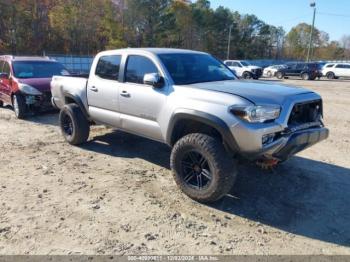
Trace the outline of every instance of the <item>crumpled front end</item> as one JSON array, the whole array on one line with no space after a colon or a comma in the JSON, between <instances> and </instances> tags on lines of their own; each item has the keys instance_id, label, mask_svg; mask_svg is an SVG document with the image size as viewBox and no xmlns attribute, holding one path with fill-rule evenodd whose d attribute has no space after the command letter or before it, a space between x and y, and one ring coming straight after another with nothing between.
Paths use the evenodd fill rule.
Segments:
<instances>
[{"instance_id":1,"label":"crumpled front end","mask_svg":"<svg viewBox=\"0 0 350 262\"><path fill-rule=\"evenodd\" d=\"M321 99L317 99L298 102L290 103L290 109L286 115L284 121L285 125L279 124L275 122L256 125L241 123L231 129L237 141L239 141L242 155L252 160L275 160L278 162L284 161L301 151L322 141L328 138L329 134L329 130L323 125L323 107Z\"/></svg>"}]
</instances>

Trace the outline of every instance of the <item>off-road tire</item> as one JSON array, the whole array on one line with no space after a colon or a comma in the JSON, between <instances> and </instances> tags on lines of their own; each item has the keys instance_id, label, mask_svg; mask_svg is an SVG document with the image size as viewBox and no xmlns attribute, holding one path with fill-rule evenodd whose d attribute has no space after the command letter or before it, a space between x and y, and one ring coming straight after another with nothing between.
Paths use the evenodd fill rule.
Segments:
<instances>
[{"instance_id":1,"label":"off-road tire","mask_svg":"<svg viewBox=\"0 0 350 262\"><path fill-rule=\"evenodd\" d=\"M245 72L242 74L242 78L245 79L251 79L252 78L252 74L249 72Z\"/></svg>"},{"instance_id":2,"label":"off-road tire","mask_svg":"<svg viewBox=\"0 0 350 262\"><path fill-rule=\"evenodd\" d=\"M279 79L283 79L284 75L282 72L277 72L276 74L276 78Z\"/></svg>"},{"instance_id":3,"label":"off-road tire","mask_svg":"<svg viewBox=\"0 0 350 262\"><path fill-rule=\"evenodd\" d=\"M88 121L80 108L77 104L68 104L63 107L60 112L59 117L59 122L62 134L67 142L72 145L79 145L85 143L88 139L90 131L90 125Z\"/></svg>"},{"instance_id":4,"label":"off-road tire","mask_svg":"<svg viewBox=\"0 0 350 262\"><path fill-rule=\"evenodd\" d=\"M327 78L327 79L331 80L336 79L336 77L334 73L332 72L328 72L326 76Z\"/></svg>"},{"instance_id":5,"label":"off-road tire","mask_svg":"<svg viewBox=\"0 0 350 262\"><path fill-rule=\"evenodd\" d=\"M15 114L15 116L19 119L24 119L26 115L27 111L27 107L25 99L25 97L20 94L14 94L12 98L12 103Z\"/></svg>"},{"instance_id":6,"label":"off-road tire","mask_svg":"<svg viewBox=\"0 0 350 262\"><path fill-rule=\"evenodd\" d=\"M171 154L171 170L172 168L174 178L177 184L182 191L191 198L199 202L206 203L217 201L228 193L232 187L235 181L237 173L237 165L235 160L228 154L220 140L204 134L194 133L195 134L190 134L180 139L175 145ZM185 172L184 168L186 168L183 163L185 155L189 152L193 152L193 150L199 153L206 159L211 172L212 178L208 185L200 190L186 183L184 176Z\"/></svg>"}]
</instances>

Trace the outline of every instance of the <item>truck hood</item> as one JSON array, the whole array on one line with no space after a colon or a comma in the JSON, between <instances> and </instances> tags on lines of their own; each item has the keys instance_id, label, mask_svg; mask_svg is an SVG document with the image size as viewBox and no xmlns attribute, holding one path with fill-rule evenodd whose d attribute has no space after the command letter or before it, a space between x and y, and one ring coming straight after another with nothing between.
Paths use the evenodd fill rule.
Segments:
<instances>
[{"instance_id":1,"label":"truck hood","mask_svg":"<svg viewBox=\"0 0 350 262\"><path fill-rule=\"evenodd\" d=\"M250 65L251 66L247 66L244 68L255 69L263 69L261 67Z\"/></svg>"},{"instance_id":2,"label":"truck hood","mask_svg":"<svg viewBox=\"0 0 350 262\"><path fill-rule=\"evenodd\" d=\"M277 84L266 82L243 81L235 80L231 80L227 81L221 81L215 82L201 83L189 85L189 87L196 88L213 91L226 93L239 96L251 101L255 104L276 104L281 105L288 97L312 92L308 90L303 88Z\"/></svg>"},{"instance_id":3,"label":"truck hood","mask_svg":"<svg viewBox=\"0 0 350 262\"><path fill-rule=\"evenodd\" d=\"M51 90L50 84L51 80L51 78L35 78L31 79L27 78L29 79L18 79L19 84L20 83L29 85L37 89L38 91L43 92L50 92Z\"/></svg>"}]
</instances>

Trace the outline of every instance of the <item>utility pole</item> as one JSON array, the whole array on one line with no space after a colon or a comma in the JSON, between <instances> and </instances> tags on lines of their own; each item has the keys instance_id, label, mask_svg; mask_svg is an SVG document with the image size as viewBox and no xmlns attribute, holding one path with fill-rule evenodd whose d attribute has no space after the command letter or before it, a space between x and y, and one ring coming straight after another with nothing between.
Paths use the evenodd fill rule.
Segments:
<instances>
[{"instance_id":1,"label":"utility pole","mask_svg":"<svg viewBox=\"0 0 350 262\"><path fill-rule=\"evenodd\" d=\"M314 10L313 11L313 19L310 35L309 45L308 49L307 58L307 62L311 61L310 60L311 51L313 44L313 36L315 23L316 11L316 2L311 2L310 5Z\"/></svg>"},{"instance_id":2,"label":"utility pole","mask_svg":"<svg viewBox=\"0 0 350 262\"><path fill-rule=\"evenodd\" d=\"M228 46L227 51L227 60L231 59L230 58L230 52L231 40L231 36L233 25L234 24L230 25L229 30Z\"/></svg>"}]
</instances>

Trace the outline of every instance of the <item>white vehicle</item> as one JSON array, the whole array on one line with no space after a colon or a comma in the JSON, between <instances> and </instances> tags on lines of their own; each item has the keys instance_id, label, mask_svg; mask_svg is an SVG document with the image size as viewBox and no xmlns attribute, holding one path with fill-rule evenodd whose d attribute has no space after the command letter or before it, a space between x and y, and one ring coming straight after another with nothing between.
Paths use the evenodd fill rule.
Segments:
<instances>
[{"instance_id":1,"label":"white vehicle","mask_svg":"<svg viewBox=\"0 0 350 262\"><path fill-rule=\"evenodd\" d=\"M262 75L262 68L257 66L254 66L245 61L235 60L227 60L223 62L229 67L229 68L235 72L238 77L245 79L249 79L253 78L254 79L259 79Z\"/></svg>"},{"instance_id":2,"label":"white vehicle","mask_svg":"<svg viewBox=\"0 0 350 262\"><path fill-rule=\"evenodd\" d=\"M269 77L274 77L276 73L278 70L287 67L284 65L271 65L273 66L266 67L263 71L263 76L267 77L271 78Z\"/></svg>"},{"instance_id":3,"label":"white vehicle","mask_svg":"<svg viewBox=\"0 0 350 262\"><path fill-rule=\"evenodd\" d=\"M350 63L329 63L325 65L322 70L322 75L327 77L329 79L336 79L340 77L350 78Z\"/></svg>"}]
</instances>

